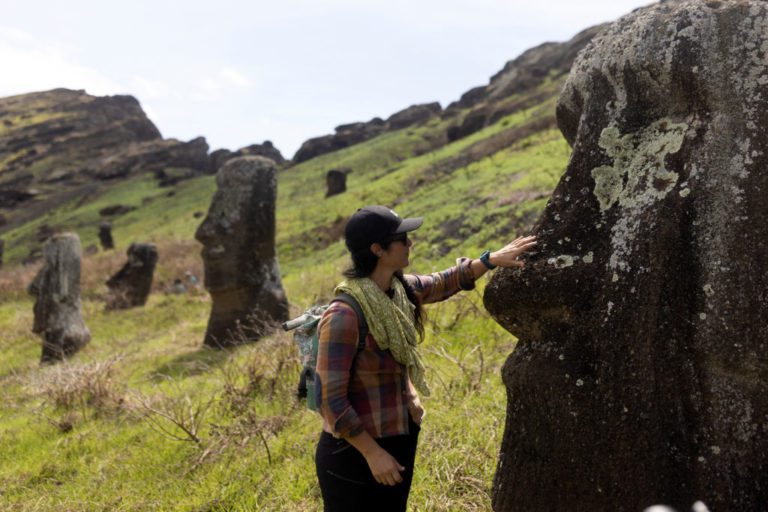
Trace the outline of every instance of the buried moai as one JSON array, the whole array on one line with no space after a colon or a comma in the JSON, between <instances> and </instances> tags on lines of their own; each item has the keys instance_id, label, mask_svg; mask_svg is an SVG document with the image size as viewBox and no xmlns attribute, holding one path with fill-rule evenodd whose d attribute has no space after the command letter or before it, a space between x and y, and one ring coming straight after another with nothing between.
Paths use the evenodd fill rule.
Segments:
<instances>
[{"instance_id":1,"label":"buried moai","mask_svg":"<svg viewBox=\"0 0 768 512\"><path fill-rule=\"evenodd\" d=\"M127 250L128 260L120 270L105 283L110 290L107 300L107 309L125 309L145 305L151 289L154 271L158 260L158 253L155 245L149 244L132 243Z\"/></svg>"},{"instance_id":2,"label":"buried moai","mask_svg":"<svg viewBox=\"0 0 768 512\"><path fill-rule=\"evenodd\" d=\"M288 319L288 302L282 287L275 249L276 168L272 160L259 156L236 158L225 163L216 174L217 190L213 197L207 216L197 230L196 237L204 246L202 253L204 264L204 285L211 295L213 304L204 340L206 347L222 348L256 340L271 331L277 323Z\"/></svg>"},{"instance_id":3,"label":"buried moai","mask_svg":"<svg viewBox=\"0 0 768 512\"><path fill-rule=\"evenodd\" d=\"M56 234L48 240L43 249L44 264L28 288L28 292L35 297L33 332L39 335L43 342L41 363L52 363L74 354L90 341L90 333L83 320L80 293L81 259L82 255L80 241L77 235L73 233Z\"/></svg>"},{"instance_id":4,"label":"buried moai","mask_svg":"<svg viewBox=\"0 0 768 512\"><path fill-rule=\"evenodd\" d=\"M325 198L340 194L346 191L346 183L347 175L352 171L349 169L331 169L326 174L326 181L327 189Z\"/></svg>"},{"instance_id":5,"label":"buried moai","mask_svg":"<svg viewBox=\"0 0 768 512\"><path fill-rule=\"evenodd\" d=\"M103 221L100 223L98 236L103 250L109 250L114 249L114 243L112 235L112 224L108 221Z\"/></svg>"},{"instance_id":6,"label":"buried moai","mask_svg":"<svg viewBox=\"0 0 768 512\"><path fill-rule=\"evenodd\" d=\"M628 14L597 36L576 60L557 106L558 125L573 149L568 166L534 231L540 240L537 252L527 257L524 270L499 270L486 288L484 302L496 320L520 339L502 371L508 397L505 429L493 490L493 510L637 511L654 503L666 503L684 511L700 499L715 510L767 510L768 502L768 222L768 4L758 1L732 2L663 2Z\"/></svg>"}]
</instances>

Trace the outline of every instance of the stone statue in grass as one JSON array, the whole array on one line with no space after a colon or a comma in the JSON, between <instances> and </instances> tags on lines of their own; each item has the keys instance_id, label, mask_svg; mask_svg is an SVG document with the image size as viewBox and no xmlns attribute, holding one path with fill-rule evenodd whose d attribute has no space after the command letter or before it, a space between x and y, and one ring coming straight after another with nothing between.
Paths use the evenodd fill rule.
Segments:
<instances>
[{"instance_id":1,"label":"stone statue in grass","mask_svg":"<svg viewBox=\"0 0 768 512\"><path fill-rule=\"evenodd\" d=\"M158 261L158 251L154 244L131 243L127 251L128 260L120 270L105 283L110 291L107 301L107 309L125 309L145 305L151 290L155 268Z\"/></svg>"},{"instance_id":2,"label":"stone statue in grass","mask_svg":"<svg viewBox=\"0 0 768 512\"><path fill-rule=\"evenodd\" d=\"M520 339L502 370L508 398L506 423L493 490L494 511L635 511L662 502L684 511L700 499L715 510L766 510L768 501L768 165L768 3L758 1L666 2L633 11L602 32L581 52L572 69L557 108L558 125L574 151L566 169L533 233L539 238L538 253L528 256L524 270L499 270L486 288L484 302L495 319Z\"/></svg>"},{"instance_id":3,"label":"stone statue in grass","mask_svg":"<svg viewBox=\"0 0 768 512\"><path fill-rule=\"evenodd\" d=\"M216 177L217 188L207 215L194 236L203 244L202 256L204 261L204 284L212 298L212 309L204 340L206 346L217 348L227 347L253 341L272 331L277 324L288 319L288 302L282 286L275 250L276 167L272 160L262 157L239 157L228 161L218 171Z\"/></svg>"},{"instance_id":4,"label":"stone statue in grass","mask_svg":"<svg viewBox=\"0 0 768 512\"><path fill-rule=\"evenodd\" d=\"M73 233L55 234L48 240L43 249L44 264L28 288L28 292L35 297L33 332L39 335L43 342L41 363L54 363L74 354L90 341L91 335L83 320L80 292L81 259L82 255L80 241L77 235Z\"/></svg>"},{"instance_id":5,"label":"stone statue in grass","mask_svg":"<svg viewBox=\"0 0 768 512\"><path fill-rule=\"evenodd\" d=\"M112 234L112 226L111 222L107 221L103 221L100 223L98 235L103 250L109 250L114 249L114 242Z\"/></svg>"}]
</instances>

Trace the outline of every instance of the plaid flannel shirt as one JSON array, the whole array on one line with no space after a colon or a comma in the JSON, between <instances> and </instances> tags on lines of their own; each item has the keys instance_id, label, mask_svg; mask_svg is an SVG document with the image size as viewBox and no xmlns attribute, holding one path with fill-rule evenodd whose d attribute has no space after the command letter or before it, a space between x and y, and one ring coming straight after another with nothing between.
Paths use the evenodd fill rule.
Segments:
<instances>
[{"instance_id":1,"label":"plaid flannel shirt","mask_svg":"<svg viewBox=\"0 0 768 512\"><path fill-rule=\"evenodd\" d=\"M358 352L359 337L357 316L351 307L341 302L333 302L323 315L318 326L319 338L316 372L316 388L319 411L323 418L323 429L337 437L352 437L366 430L375 438L409 433L408 406L417 395L411 383L405 366L397 362L388 350L381 350L369 331L364 348ZM475 287L475 280L470 267L471 260L461 257L453 268L427 275L405 275L405 279L413 288L422 304L437 302L444 300L461 290L469 290Z\"/></svg>"}]
</instances>

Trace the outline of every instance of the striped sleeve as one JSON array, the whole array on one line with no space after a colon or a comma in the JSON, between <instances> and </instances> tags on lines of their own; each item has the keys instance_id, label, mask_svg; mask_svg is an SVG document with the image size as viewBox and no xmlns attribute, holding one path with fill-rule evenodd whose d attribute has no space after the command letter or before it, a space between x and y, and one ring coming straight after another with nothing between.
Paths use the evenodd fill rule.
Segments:
<instances>
[{"instance_id":1,"label":"striped sleeve","mask_svg":"<svg viewBox=\"0 0 768 512\"><path fill-rule=\"evenodd\" d=\"M351 437L361 433L364 427L361 420L349 401L349 386L351 369L356 355L358 342L358 322L355 312L348 305L334 301L325 312L319 323L318 330L318 353L316 371L316 385L318 389L319 412L331 428L335 437Z\"/></svg>"},{"instance_id":2,"label":"striped sleeve","mask_svg":"<svg viewBox=\"0 0 768 512\"><path fill-rule=\"evenodd\" d=\"M456 266L450 268L440 272L436 272L428 275L405 275L406 280L413 288L423 304L437 302L444 300L455 294L461 290L470 290L475 288L475 279L470 266L472 259L462 257L457 260Z\"/></svg>"}]
</instances>

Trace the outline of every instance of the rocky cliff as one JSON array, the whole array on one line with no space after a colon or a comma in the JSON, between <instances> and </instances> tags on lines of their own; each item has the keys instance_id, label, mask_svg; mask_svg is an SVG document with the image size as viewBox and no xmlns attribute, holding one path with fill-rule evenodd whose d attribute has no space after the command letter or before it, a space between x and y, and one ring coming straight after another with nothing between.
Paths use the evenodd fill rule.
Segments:
<instances>
[{"instance_id":1,"label":"rocky cliff","mask_svg":"<svg viewBox=\"0 0 768 512\"><path fill-rule=\"evenodd\" d=\"M202 136L185 143L174 139L163 139L159 131L147 117L136 99L130 96L93 96L81 91L57 89L49 91L0 98L0 232L19 225L76 197L97 192L115 181L144 173L153 173L162 185L170 186L183 179L206 173L213 173L229 158L246 155L262 155L281 163L285 161L278 150L268 141L232 152L223 148L210 156L207 142Z\"/></svg>"},{"instance_id":2,"label":"rocky cliff","mask_svg":"<svg viewBox=\"0 0 768 512\"><path fill-rule=\"evenodd\" d=\"M543 102L557 94L557 89L539 89L544 82L562 80L569 70L576 56L607 24L587 28L565 43L548 42L528 50L515 59L508 62L499 72L492 76L488 85L473 88L462 95L460 99L443 110L438 102L411 106L395 113L385 120L377 117L367 122L356 122L341 125L335 128L335 133L310 139L304 142L293 158L294 164L371 139L385 132L402 129L423 123L437 116L457 119L448 130L441 144L446 144L475 132L507 115Z\"/></svg>"}]
</instances>

